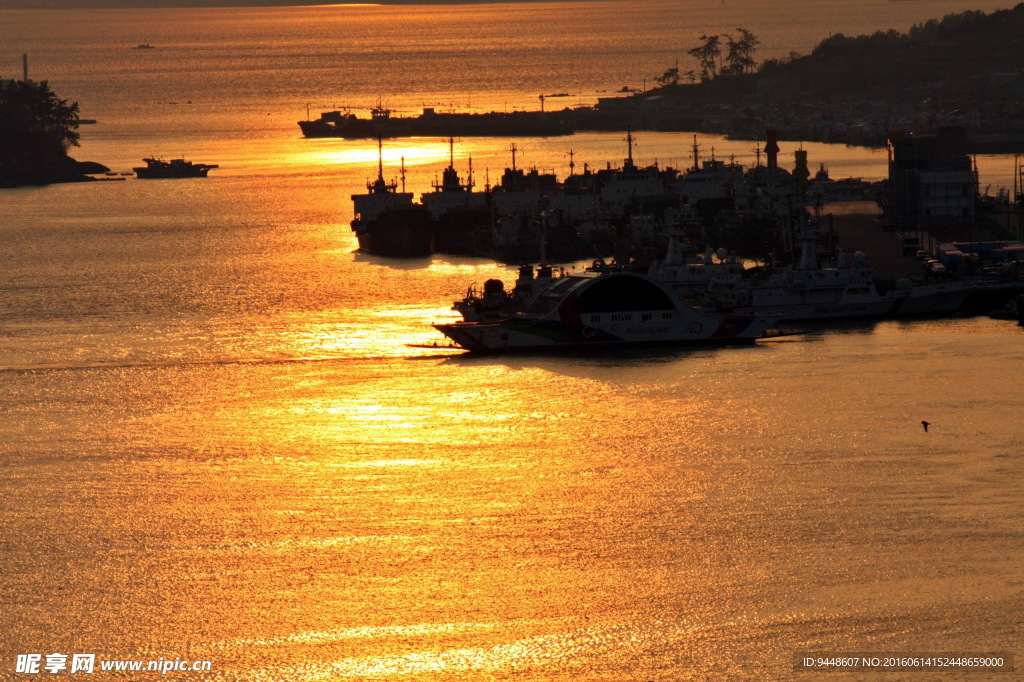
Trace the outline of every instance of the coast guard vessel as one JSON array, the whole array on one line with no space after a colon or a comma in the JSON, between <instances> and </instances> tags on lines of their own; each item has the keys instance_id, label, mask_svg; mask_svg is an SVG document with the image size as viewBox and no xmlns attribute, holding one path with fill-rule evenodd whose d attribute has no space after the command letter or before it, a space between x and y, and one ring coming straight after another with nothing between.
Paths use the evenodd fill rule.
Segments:
<instances>
[{"instance_id":1,"label":"coast guard vessel","mask_svg":"<svg viewBox=\"0 0 1024 682\"><path fill-rule=\"evenodd\" d=\"M628 272L591 273L552 276L551 267L541 267L535 278L532 266L524 266L512 294L506 294L500 280L487 281L483 297L471 294L454 305L463 315L465 321L434 325L438 330L464 349L480 353L504 353L528 351L549 351L688 344L725 344L752 343L767 332L778 319L771 316L756 314L719 314L693 308L668 286L645 275Z\"/></svg>"}]
</instances>

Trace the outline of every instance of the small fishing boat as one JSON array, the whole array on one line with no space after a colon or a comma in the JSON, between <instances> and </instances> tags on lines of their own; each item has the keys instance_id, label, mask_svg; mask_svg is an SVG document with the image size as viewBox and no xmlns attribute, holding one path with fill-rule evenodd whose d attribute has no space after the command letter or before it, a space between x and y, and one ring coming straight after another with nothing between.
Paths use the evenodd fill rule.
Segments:
<instances>
[{"instance_id":1,"label":"small fishing boat","mask_svg":"<svg viewBox=\"0 0 1024 682\"><path fill-rule=\"evenodd\" d=\"M195 163L182 159L176 159L169 161L165 161L155 158L144 158L147 166L132 168L139 179L185 178L206 177L209 170L220 167L216 164Z\"/></svg>"}]
</instances>

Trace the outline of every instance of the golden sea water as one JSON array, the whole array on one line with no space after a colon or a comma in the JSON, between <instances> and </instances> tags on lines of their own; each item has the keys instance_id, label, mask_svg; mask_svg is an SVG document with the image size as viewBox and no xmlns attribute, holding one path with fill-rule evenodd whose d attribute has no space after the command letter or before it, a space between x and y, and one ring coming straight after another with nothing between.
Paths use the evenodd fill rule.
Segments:
<instances>
[{"instance_id":1,"label":"golden sea water","mask_svg":"<svg viewBox=\"0 0 1024 682\"><path fill-rule=\"evenodd\" d=\"M440 339L429 323L454 318L449 306L469 284L512 272L487 260L444 257L399 262L355 253L349 198L377 171L375 142L302 139L294 122L331 105L372 106L378 98L409 112L421 106L534 107L538 93L566 92L583 101L660 74L701 33L746 26L762 37L765 55L805 50L829 32L899 28L964 7L928 2L686 4L655 1L447 7L0 12L14 40L0 44L0 75L15 75L28 51L33 75L79 103L89 125L77 155L125 172L151 154L221 164L206 180L112 182L3 190L0 208L0 679L35 679L15 670L18 654L93 653L100 660L209 660L211 672L169 672L167 678L271 681L357 679L787 679L795 652L1004 652L1021 656L1024 331L1016 323L979 318L851 325L747 348L657 351L593 357L471 358L407 345ZM520 141L520 164L567 173L570 148L578 165L620 164L626 145L618 133ZM383 163L390 178L404 157L410 190L424 191L448 159L444 140L387 141ZM834 177L885 175L885 152L805 143L813 163L827 163ZM509 164L508 139L463 139L456 144L457 166L482 185ZM640 133L637 161L688 166L692 136ZM702 153L752 162L754 143L700 135ZM1013 674L945 672L927 678L1015 679ZM97 678L151 679L156 673L102 673ZM1006 157L981 160L984 168L1010 168Z\"/></svg>"}]
</instances>

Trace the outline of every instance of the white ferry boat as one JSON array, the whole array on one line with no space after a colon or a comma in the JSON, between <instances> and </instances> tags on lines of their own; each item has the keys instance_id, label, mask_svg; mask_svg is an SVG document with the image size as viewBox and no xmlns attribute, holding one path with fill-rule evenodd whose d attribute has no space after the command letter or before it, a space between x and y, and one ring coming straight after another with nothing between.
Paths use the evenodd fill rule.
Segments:
<instances>
[{"instance_id":1,"label":"white ferry boat","mask_svg":"<svg viewBox=\"0 0 1024 682\"><path fill-rule=\"evenodd\" d=\"M455 308L464 314L465 321L434 325L437 329L467 351L483 353L497 353L586 349L683 344L723 344L752 343L777 322L777 318L758 314L730 314L710 313L692 307L667 285L645 275L627 272L591 273L539 278L535 287L528 286L523 271L513 294L504 295L504 288L489 282L481 301L489 301L483 307L472 305L474 296L456 302Z\"/></svg>"}]
</instances>

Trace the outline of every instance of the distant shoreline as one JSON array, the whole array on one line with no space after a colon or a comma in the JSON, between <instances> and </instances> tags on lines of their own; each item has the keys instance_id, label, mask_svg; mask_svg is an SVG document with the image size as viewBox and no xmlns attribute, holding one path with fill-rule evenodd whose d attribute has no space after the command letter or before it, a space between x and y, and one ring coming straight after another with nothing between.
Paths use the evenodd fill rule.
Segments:
<instances>
[{"instance_id":1,"label":"distant shoreline","mask_svg":"<svg viewBox=\"0 0 1024 682\"><path fill-rule=\"evenodd\" d=\"M581 2L585 0L375 0L344 2L331 1L299 0L292 2L285 0L87 0L81 2L75 0L0 0L0 11L9 10L64 10L166 9L233 9L284 7L291 8L302 7L357 6L403 6L420 5L427 6L532 3L561 2ZM586 0L600 2L609 0Z\"/></svg>"}]
</instances>

